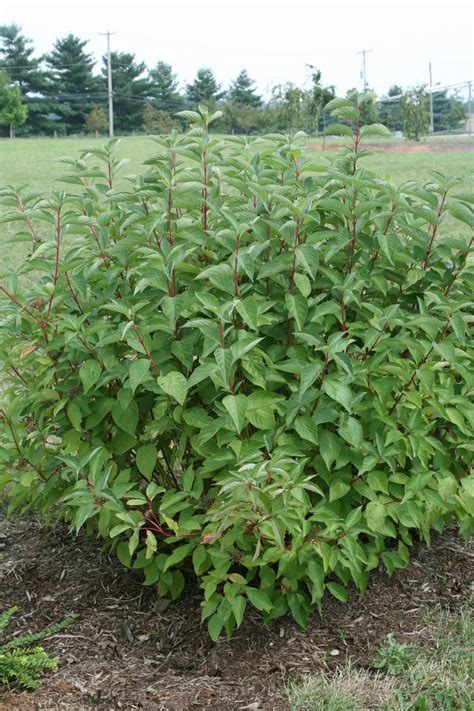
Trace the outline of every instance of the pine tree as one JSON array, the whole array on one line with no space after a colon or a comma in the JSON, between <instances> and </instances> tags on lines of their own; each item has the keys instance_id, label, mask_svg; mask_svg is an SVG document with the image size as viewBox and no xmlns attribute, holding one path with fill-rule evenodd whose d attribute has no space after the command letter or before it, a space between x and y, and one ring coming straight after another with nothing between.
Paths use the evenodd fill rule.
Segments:
<instances>
[{"instance_id":1,"label":"pine tree","mask_svg":"<svg viewBox=\"0 0 474 711\"><path fill-rule=\"evenodd\" d=\"M61 126L67 133L81 132L85 127L87 114L91 111L93 103L100 97L98 83L92 72L95 62L93 56L85 52L86 40L82 40L76 36L70 34L65 37L56 41L52 52L45 58L49 69L49 76L48 87L45 93L54 104L54 113L58 115Z\"/></svg>"},{"instance_id":2,"label":"pine tree","mask_svg":"<svg viewBox=\"0 0 474 711\"><path fill-rule=\"evenodd\" d=\"M239 74L235 80L231 85L228 94L229 99L238 103L256 108L260 107L262 103L262 98L255 93L254 81L249 76L246 70L244 69Z\"/></svg>"},{"instance_id":3,"label":"pine tree","mask_svg":"<svg viewBox=\"0 0 474 711\"><path fill-rule=\"evenodd\" d=\"M41 58L33 58L34 48L30 39L21 34L21 28L15 24L0 26L0 68L7 72L13 85L18 86L28 109L28 121L22 132L38 132L45 128L45 116L48 112L49 108L39 95L45 87L45 73L40 69Z\"/></svg>"},{"instance_id":4,"label":"pine tree","mask_svg":"<svg viewBox=\"0 0 474 711\"><path fill-rule=\"evenodd\" d=\"M207 68L200 68L193 83L186 86L186 94L189 101L196 105L202 103L211 107L220 99L225 95L225 92L220 92L220 88L211 69Z\"/></svg>"},{"instance_id":5,"label":"pine tree","mask_svg":"<svg viewBox=\"0 0 474 711\"><path fill-rule=\"evenodd\" d=\"M378 103L378 110L380 121L392 131L403 131L403 119L400 101L387 101L382 98ZM389 89L387 95L388 98L395 97L401 97L403 90L401 86L397 85L392 85Z\"/></svg>"},{"instance_id":6,"label":"pine tree","mask_svg":"<svg viewBox=\"0 0 474 711\"><path fill-rule=\"evenodd\" d=\"M146 100L150 97L151 88L149 80L143 76L147 70L145 63L141 62L136 62L135 55L130 53L112 52L111 56L113 92L114 96L114 126L119 131L128 132L140 129L143 124L143 117ZM106 87L107 77L107 58L104 56L103 63L102 76L103 86Z\"/></svg>"},{"instance_id":7,"label":"pine tree","mask_svg":"<svg viewBox=\"0 0 474 711\"><path fill-rule=\"evenodd\" d=\"M183 104L183 98L180 94L178 84L177 76L173 73L171 65L161 61L158 61L154 69L149 71L150 83L150 94L155 98L154 106L169 112L174 113L182 108Z\"/></svg>"}]
</instances>

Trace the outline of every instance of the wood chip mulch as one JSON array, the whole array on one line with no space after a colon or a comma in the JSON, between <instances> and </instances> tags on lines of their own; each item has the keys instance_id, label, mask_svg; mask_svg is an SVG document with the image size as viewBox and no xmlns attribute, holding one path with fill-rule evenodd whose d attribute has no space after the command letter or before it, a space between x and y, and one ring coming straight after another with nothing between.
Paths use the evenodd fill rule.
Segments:
<instances>
[{"instance_id":1,"label":"wood chip mulch","mask_svg":"<svg viewBox=\"0 0 474 711\"><path fill-rule=\"evenodd\" d=\"M0 693L0 711L67 710L81 711L118 709L156 711L179 711L209 709L220 711L286 711L289 707L285 691L289 679L342 664L347 654L364 666L369 665L378 644L392 631L399 641L424 643L427 611L437 607L456 612L465 604L474 580L474 551L452 531L434 537L431 548L417 543L408 567L389 578L382 569L372 573L369 589L362 601L352 588L349 603L343 604L328 596L324 602L322 618L316 612L305 631L287 618L263 627L257 613L249 616L230 642L224 638L213 644L200 621L200 593L191 583L186 595L174 603L159 599L153 589L143 588L139 575L122 567L116 560L100 554L99 542L70 534L65 527L47 529L33 519L5 517L0 512L0 530L5 536L0 554L0 611L15 604L19 609L8 630L14 634L37 631L73 612L81 615L73 625L40 644L60 660L58 672L45 674L39 689L30 693L17 690Z\"/></svg>"}]
</instances>

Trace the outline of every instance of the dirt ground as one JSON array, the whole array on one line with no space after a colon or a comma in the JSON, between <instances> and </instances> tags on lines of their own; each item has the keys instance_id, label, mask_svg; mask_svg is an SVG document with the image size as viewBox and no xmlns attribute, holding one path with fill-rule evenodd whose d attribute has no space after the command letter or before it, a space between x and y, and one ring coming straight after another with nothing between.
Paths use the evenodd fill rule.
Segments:
<instances>
[{"instance_id":1,"label":"dirt ground","mask_svg":"<svg viewBox=\"0 0 474 711\"><path fill-rule=\"evenodd\" d=\"M73 536L63 527L48 530L30 519L0 519L0 530L7 534L7 547L0 555L0 610L16 604L20 608L9 629L15 633L39 630L73 612L80 614L79 621L41 644L60 659L59 671L46 674L39 689L33 692L12 691L0 694L0 711L23 711L64 709L78 711L116 709L158 711L182 711L193 709L282 711L289 708L285 692L286 681L313 671L342 664L347 653L362 666L369 666L377 645L392 631L398 640L422 644L426 631L425 612L436 607L458 611L466 601L474 578L474 553L452 531L434 538L432 546L416 545L409 567L390 578L381 570L373 573L367 594L361 601L353 588L349 603L343 604L328 596L325 600L322 619L315 613L307 631L285 618L264 628L257 614L246 620L233 639L212 643L200 622L200 594L191 583L187 594L176 603L159 600L152 589L143 588L138 575L121 567L117 561L99 555L100 546L83 535Z\"/></svg>"}]
</instances>

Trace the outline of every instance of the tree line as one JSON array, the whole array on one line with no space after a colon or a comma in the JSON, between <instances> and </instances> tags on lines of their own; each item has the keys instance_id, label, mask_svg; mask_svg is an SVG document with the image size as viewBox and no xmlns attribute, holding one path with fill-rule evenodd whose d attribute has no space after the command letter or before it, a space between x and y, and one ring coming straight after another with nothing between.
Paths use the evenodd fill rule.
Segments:
<instances>
[{"instance_id":1,"label":"tree line","mask_svg":"<svg viewBox=\"0 0 474 711\"><path fill-rule=\"evenodd\" d=\"M304 89L292 83L274 86L269 100L264 101L247 71L243 69L227 89L220 86L211 68L201 67L192 82L180 87L177 76L170 65L160 60L151 70L133 54L126 52L111 52L111 59L114 103L114 126L117 133L141 131L149 133L164 133L181 126L175 116L178 111L204 103L211 107L219 106L223 114L216 129L224 132L237 133L303 130L312 135L322 130L333 120L324 111L325 104L335 97L335 86L323 84L320 70L307 64L310 74L310 86ZM56 40L50 53L36 58L33 44L16 24L0 26L0 135L66 135L104 132L107 128L107 58L103 57L99 74L94 73L96 60L87 50L87 41L71 34ZM378 99L373 91L366 92L361 109L362 124L383 122L393 131L401 130L409 137L418 138L428 131L428 98L424 89L404 91L394 84L389 90L388 97L401 96L401 100L393 103ZM436 96L435 131L458 128L465 114L462 102L455 97L447 97L446 92L439 92Z\"/></svg>"}]
</instances>

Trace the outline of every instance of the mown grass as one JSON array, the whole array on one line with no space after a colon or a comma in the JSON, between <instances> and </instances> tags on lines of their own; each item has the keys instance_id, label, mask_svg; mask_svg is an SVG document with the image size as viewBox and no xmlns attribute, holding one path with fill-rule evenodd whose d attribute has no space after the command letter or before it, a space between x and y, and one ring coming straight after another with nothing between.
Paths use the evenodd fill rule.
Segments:
<instances>
[{"instance_id":1,"label":"mown grass","mask_svg":"<svg viewBox=\"0 0 474 711\"><path fill-rule=\"evenodd\" d=\"M4 140L0 142L0 187L6 184L26 185L38 189L50 190L58 186L63 172L63 166L55 161L64 156L78 156L80 152L90 146L103 145L106 139L86 137L78 138L52 139L48 138ZM401 150L383 150L383 145L404 149L404 145L400 138L377 142L381 147L372 155L365 158L363 165L398 184L411 179L427 181L431 170L439 170L448 174L458 176L472 186L472 174L474 170L474 138L471 151L457 149L456 145L457 141L449 141L454 148L449 150L434 150L434 144L429 141L419 146L424 150L407 151ZM157 147L148 135L121 138L118 149L118 158L128 158L130 162L123 172L133 173L138 171L143 162L157 151ZM317 157L323 161L335 155L333 150L321 151L322 139L308 140L308 150L314 150ZM328 148L341 145L343 141L328 138L327 144Z\"/></svg>"},{"instance_id":2,"label":"mown grass","mask_svg":"<svg viewBox=\"0 0 474 711\"><path fill-rule=\"evenodd\" d=\"M467 605L460 614L433 611L426 616L423 644L400 644L393 635L380 645L370 667L366 660L353 660L349 657L343 666L332 672L316 674L297 683L292 682L287 690L292 711L446 711L472 711L474 707L474 671L473 667L474 649L474 619L473 608Z\"/></svg>"}]
</instances>

